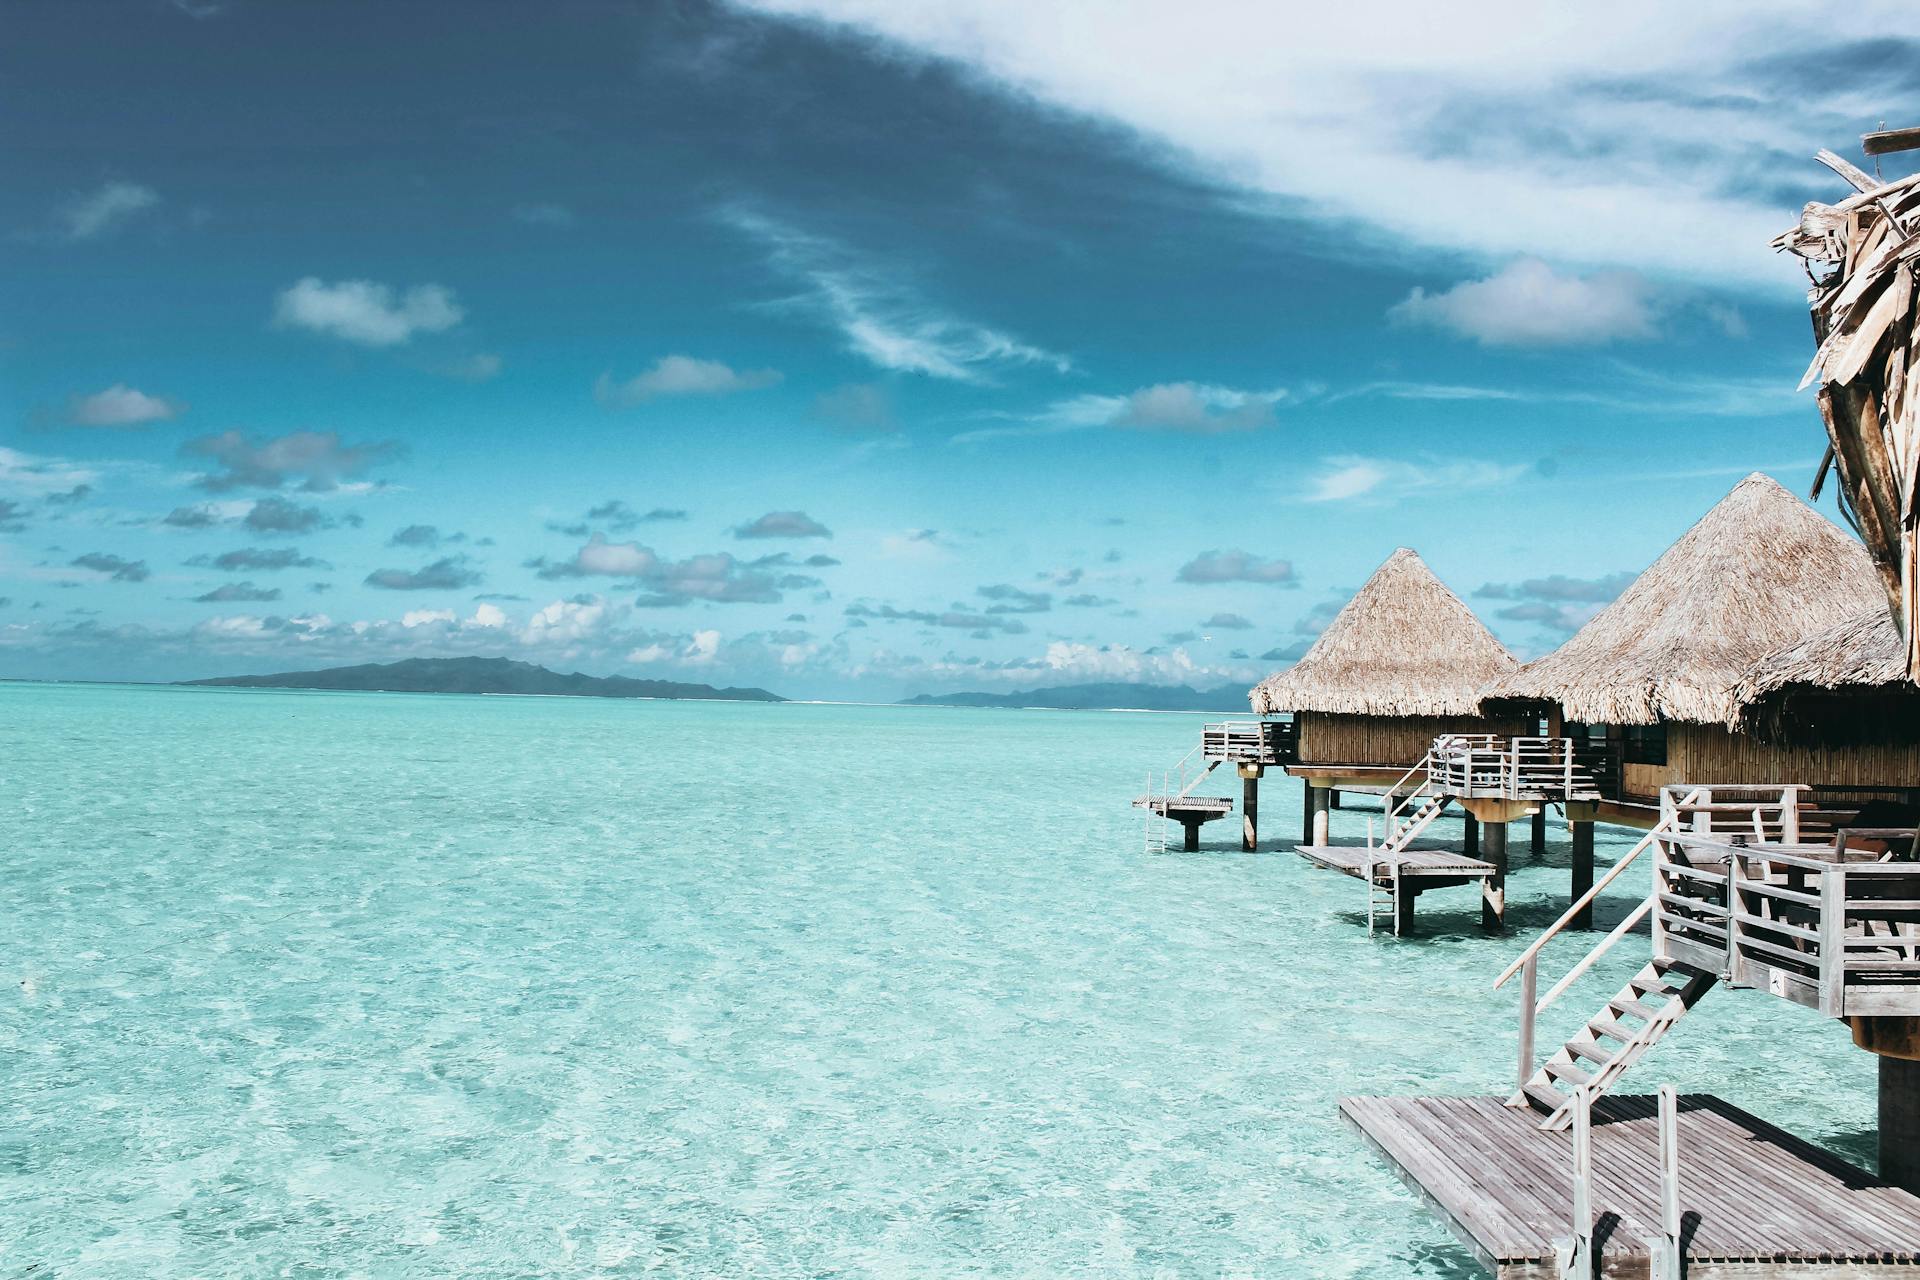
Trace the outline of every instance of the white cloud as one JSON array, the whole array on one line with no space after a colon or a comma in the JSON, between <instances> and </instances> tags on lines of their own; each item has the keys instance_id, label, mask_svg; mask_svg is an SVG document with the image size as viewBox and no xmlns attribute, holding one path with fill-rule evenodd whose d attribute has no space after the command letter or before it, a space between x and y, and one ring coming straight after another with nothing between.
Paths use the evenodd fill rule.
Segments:
<instances>
[{"instance_id":1,"label":"white cloud","mask_svg":"<svg viewBox=\"0 0 1920 1280\"><path fill-rule=\"evenodd\" d=\"M330 284L315 277L306 277L280 293L275 300L274 322L277 326L304 329L363 345L381 347L406 344L418 333L439 333L457 326L465 317L452 292L438 284L419 285L397 293L391 286L366 280L346 280Z\"/></svg>"},{"instance_id":2,"label":"white cloud","mask_svg":"<svg viewBox=\"0 0 1920 1280\"><path fill-rule=\"evenodd\" d=\"M1522 257L1487 278L1461 282L1442 292L1430 294L1418 287L1387 313L1394 323L1439 329L1492 346L1554 346L1603 344L1621 340L1648 339L1657 335L1656 308L1648 282L1632 270L1607 270L1587 276L1557 272L1540 259Z\"/></svg>"},{"instance_id":3,"label":"white cloud","mask_svg":"<svg viewBox=\"0 0 1920 1280\"><path fill-rule=\"evenodd\" d=\"M401 620L402 627L410 629L435 623L452 623L455 619L455 613L449 609L439 610L415 610L404 613Z\"/></svg>"},{"instance_id":4,"label":"white cloud","mask_svg":"<svg viewBox=\"0 0 1920 1280\"><path fill-rule=\"evenodd\" d=\"M1308 502L1385 501L1436 491L1454 492L1503 486L1514 482L1535 469L1530 463L1501 463L1478 460L1443 461L1439 459L1407 460L1370 458L1357 455L1341 455L1322 459L1322 469L1302 498Z\"/></svg>"},{"instance_id":5,"label":"white cloud","mask_svg":"<svg viewBox=\"0 0 1920 1280\"><path fill-rule=\"evenodd\" d=\"M950 444L980 443L996 439L1048 435L1099 428L1110 428L1197 434L1219 434L1256 429L1272 424L1276 407L1294 394L1286 389L1250 390L1185 381L1143 387L1125 395L1086 393L1059 400L1014 425L975 429L954 435Z\"/></svg>"},{"instance_id":6,"label":"white cloud","mask_svg":"<svg viewBox=\"0 0 1920 1280\"><path fill-rule=\"evenodd\" d=\"M1875 0L1840 7L1769 0L1734 6L1678 6L1645 0L1599 5L1546 5L1500 0L1475 8L1472 21L1440 22L1403 0L1364 0L1308 8L1203 0L1174 5L1077 0L1041 5L968 0L929 6L886 0L745 0L759 10L838 23L962 65L1007 92L1122 125L1202 171L1336 228L1340 243L1383 239L1499 260L1519 250L1565 264L1641 266L1658 276L1736 282L1785 296L1795 273L1764 246L1792 215L1755 177L1857 132L1862 121L1913 114L1913 88L1889 76L1863 84L1860 77L1813 74L1791 61L1795 50L1836 60L1849 45L1915 34L1920 14L1911 3ZM1839 191L1811 166L1784 175Z\"/></svg>"},{"instance_id":7,"label":"white cloud","mask_svg":"<svg viewBox=\"0 0 1920 1280\"><path fill-rule=\"evenodd\" d=\"M815 314L839 330L848 350L881 368L964 382L984 382L991 368L1042 365L1063 373L1073 368L1066 356L1031 345L1002 331L947 314L920 296L901 276L836 241L804 232L764 215L736 208L723 212L724 221L764 246L773 269L803 286L802 294L777 304Z\"/></svg>"},{"instance_id":8,"label":"white cloud","mask_svg":"<svg viewBox=\"0 0 1920 1280\"><path fill-rule=\"evenodd\" d=\"M98 470L58 458L34 456L0 445L0 494L10 493L31 497L44 497L50 494L69 492L79 485L94 485L100 478Z\"/></svg>"},{"instance_id":9,"label":"white cloud","mask_svg":"<svg viewBox=\"0 0 1920 1280\"><path fill-rule=\"evenodd\" d=\"M164 397L151 395L122 383L89 395L74 397L68 404L64 420L74 425L94 427L129 427L176 417L187 409L184 404Z\"/></svg>"},{"instance_id":10,"label":"white cloud","mask_svg":"<svg viewBox=\"0 0 1920 1280\"><path fill-rule=\"evenodd\" d=\"M473 615L468 621L468 625L481 628L496 629L504 627L508 617L504 611L492 603L483 602L478 604Z\"/></svg>"},{"instance_id":11,"label":"white cloud","mask_svg":"<svg viewBox=\"0 0 1920 1280\"><path fill-rule=\"evenodd\" d=\"M694 633L682 653L682 661L690 665L707 665L712 663L718 655L721 638L721 633L716 630L699 630Z\"/></svg>"},{"instance_id":12,"label":"white cloud","mask_svg":"<svg viewBox=\"0 0 1920 1280\"><path fill-rule=\"evenodd\" d=\"M616 382L610 373L602 373L595 385L595 399L603 405L615 408L627 408L659 396L686 395L718 395L770 387L781 381L782 375L774 369L736 370L721 362L675 354L662 357L648 370L624 382Z\"/></svg>"},{"instance_id":13,"label":"white cloud","mask_svg":"<svg viewBox=\"0 0 1920 1280\"><path fill-rule=\"evenodd\" d=\"M76 198L61 209L58 216L66 238L76 241L92 239L115 230L137 214L159 203L160 197L151 187L123 181L110 181L94 192Z\"/></svg>"}]
</instances>

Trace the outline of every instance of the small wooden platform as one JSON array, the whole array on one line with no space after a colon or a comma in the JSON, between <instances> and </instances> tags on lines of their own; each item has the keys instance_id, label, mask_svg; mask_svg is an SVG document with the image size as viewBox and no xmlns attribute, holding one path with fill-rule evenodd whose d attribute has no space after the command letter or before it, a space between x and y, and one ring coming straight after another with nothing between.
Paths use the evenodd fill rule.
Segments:
<instances>
[{"instance_id":1,"label":"small wooden platform","mask_svg":"<svg viewBox=\"0 0 1920 1280\"><path fill-rule=\"evenodd\" d=\"M1683 1246L1689 1279L1920 1277L1920 1199L1710 1095L1682 1095L1678 1119ZM1571 1134L1538 1129L1539 1115L1492 1097L1359 1097L1343 1100L1340 1109L1499 1280L1554 1280L1554 1241L1569 1234L1571 1224ZM1604 1277L1645 1277L1650 1263L1645 1237L1660 1235L1657 1104L1651 1096L1613 1096L1596 1101L1593 1112L1595 1247Z\"/></svg>"},{"instance_id":2,"label":"small wooden platform","mask_svg":"<svg viewBox=\"0 0 1920 1280\"><path fill-rule=\"evenodd\" d=\"M1411 848L1391 857L1398 865L1400 879L1443 879L1452 884L1495 875L1497 869L1493 864L1457 852L1431 848ZM1364 878L1369 859L1375 860L1375 881L1383 885L1391 883L1383 851L1352 843L1331 843L1326 845L1296 844L1295 851L1318 866L1357 878Z\"/></svg>"}]
</instances>

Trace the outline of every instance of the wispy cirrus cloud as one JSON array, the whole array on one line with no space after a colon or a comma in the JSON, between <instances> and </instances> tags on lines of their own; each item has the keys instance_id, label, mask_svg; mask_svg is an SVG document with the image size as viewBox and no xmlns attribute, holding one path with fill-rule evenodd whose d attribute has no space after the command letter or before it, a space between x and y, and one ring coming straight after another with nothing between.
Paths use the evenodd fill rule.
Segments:
<instances>
[{"instance_id":1,"label":"wispy cirrus cloud","mask_svg":"<svg viewBox=\"0 0 1920 1280\"><path fill-rule=\"evenodd\" d=\"M968 0L933 6L873 0L742 0L759 11L838 29L910 59L932 57L958 65L1007 95L1118 125L1171 163L1258 198L1280 218L1328 227L1327 244L1436 250L1498 263L1522 252L1561 265L1626 268L1786 297L1798 288L1790 267L1759 251L1800 198L1767 186L1755 176L1778 169L1780 155L1807 155L1875 118L1920 114L1920 87L1906 74L1919 33L1910 7L1874 3L1838 9L1771 0L1731 7L1676 8L1641 0L1606 6L1540 6L1500 0L1476 22L1438 29L1393 0L1367 0L1304 11L1221 0L1130 8L1124 21L1107 21L1099 5L1025 6ZM1806 192L1835 189L1809 164ZM1674 181L1676 157L1684 157L1685 182Z\"/></svg>"},{"instance_id":2,"label":"wispy cirrus cloud","mask_svg":"<svg viewBox=\"0 0 1920 1280\"><path fill-rule=\"evenodd\" d=\"M1104 428L1197 435L1213 435L1254 430L1274 424L1277 407L1298 394L1287 389L1246 390L1210 384L1185 381L1150 385L1125 394L1087 393L1057 400L1029 415L995 415L1014 419L1007 425L972 429L952 436L950 444L972 444L1001 439L1048 435Z\"/></svg>"},{"instance_id":3,"label":"wispy cirrus cloud","mask_svg":"<svg viewBox=\"0 0 1920 1280\"><path fill-rule=\"evenodd\" d=\"M1535 469L1531 462L1506 463L1478 460L1429 460L1421 461L1357 455L1338 455L1322 459L1320 469L1300 498L1306 502L1387 501L1420 494L1497 487L1511 484Z\"/></svg>"},{"instance_id":4,"label":"wispy cirrus cloud","mask_svg":"<svg viewBox=\"0 0 1920 1280\"><path fill-rule=\"evenodd\" d=\"M721 221L760 244L773 271L799 287L798 293L770 305L811 315L838 330L847 349L880 368L960 382L986 382L997 369L1039 365L1064 373L1073 368L1069 357L1023 341L1004 331L951 314L925 298L904 273L831 238L809 233L757 211L735 206L720 211Z\"/></svg>"},{"instance_id":5,"label":"wispy cirrus cloud","mask_svg":"<svg viewBox=\"0 0 1920 1280\"><path fill-rule=\"evenodd\" d=\"M93 191L73 197L56 212L56 221L64 238L70 241L85 241L102 237L123 227L138 215L160 203L159 193L147 185L125 181L109 181Z\"/></svg>"}]
</instances>

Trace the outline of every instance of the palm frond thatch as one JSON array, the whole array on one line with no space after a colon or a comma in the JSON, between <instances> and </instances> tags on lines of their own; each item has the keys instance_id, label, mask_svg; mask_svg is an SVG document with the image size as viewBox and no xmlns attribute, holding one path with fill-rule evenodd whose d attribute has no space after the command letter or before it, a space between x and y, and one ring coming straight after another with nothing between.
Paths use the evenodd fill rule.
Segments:
<instances>
[{"instance_id":1,"label":"palm frond thatch","mask_svg":"<svg viewBox=\"0 0 1920 1280\"><path fill-rule=\"evenodd\" d=\"M1367 581L1295 665L1257 685L1251 694L1254 709L1261 714L1287 711L1408 717L1476 714L1478 688L1519 665L1455 593L1445 586L1410 548L1399 548Z\"/></svg>"},{"instance_id":2,"label":"palm frond thatch","mask_svg":"<svg viewBox=\"0 0 1920 1280\"><path fill-rule=\"evenodd\" d=\"M1650 724L1662 720L1723 724L1735 714L1731 689L1758 661L1843 619L1884 604L1877 576L1864 548L1764 474L1754 473L1741 482L1609 605L1560 648L1488 686L1485 704L1558 703L1568 721L1619 725Z\"/></svg>"},{"instance_id":3,"label":"palm frond thatch","mask_svg":"<svg viewBox=\"0 0 1920 1280\"><path fill-rule=\"evenodd\" d=\"M1836 203L1806 205L1799 224L1775 239L1774 246L1802 258L1813 286L1808 295L1818 349L1801 385L1819 382L1818 401L1828 434L1828 449L1812 489L1817 497L1830 465L1837 469L1841 504L1865 543L1903 636L1902 662L1910 678L1920 678L1920 453L1920 394L1913 385L1920 357L1920 173L1885 184L1825 150L1816 157L1846 180L1855 191Z\"/></svg>"}]
</instances>

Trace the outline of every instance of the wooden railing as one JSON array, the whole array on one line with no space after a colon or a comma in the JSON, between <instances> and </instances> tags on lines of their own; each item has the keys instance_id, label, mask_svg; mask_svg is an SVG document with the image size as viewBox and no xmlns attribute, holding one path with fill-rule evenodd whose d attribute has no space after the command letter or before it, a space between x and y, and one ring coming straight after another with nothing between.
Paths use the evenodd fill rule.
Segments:
<instances>
[{"instance_id":1,"label":"wooden railing","mask_svg":"<svg viewBox=\"0 0 1920 1280\"><path fill-rule=\"evenodd\" d=\"M1262 764L1289 764L1297 760L1298 725L1293 721L1246 720L1214 723L1203 725L1201 751L1206 759Z\"/></svg>"},{"instance_id":2,"label":"wooden railing","mask_svg":"<svg viewBox=\"0 0 1920 1280\"><path fill-rule=\"evenodd\" d=\"M1486 734L1448 734L1435 739L1429 755L1428 775L1436 791L1454 796L1557 799L1591 799L1618 794L1618 760L1605 745L1577 738L1514 737Z\"/></svg>"},{"instance_id":3,"label":"wooden railing","mask_svg":"<svg viewBox=\"0 0 1920 1280\"><path fill-rule=\"evenodd\" d=\"M1720 972L1729 984L1763 989L1831 1016L1920 1015L1920 862L1893 859L1912 856L1913 830L1843 829L1827 844L1802 839L1800 803L1806 788L1701 787L1686 791L1663 789L1661 827L1657 829L1652 913L1654 954Z\"/></svg>"},{"instance_id":4,"label":"wooden railing","mask_svg":"<svg viewBox=\"0 0 1920 1280\"><path fill-rule=\"evenodd\" d=\"M1517 973L1521 974L1519 1038L1519 1081L1523 1087L1535 1070L1535 1029L1538 1016L1651 912L1655 902L1651 895L1626 916L1542 997L1538 996L1538 959L1544 947L1591 907L1600 894L1647 850L1656 846L1661 834L1677 829L1681 815L1663 813L1662 819L1517 957L1496 979L1492 988L1499 989ZM1701 793L1694 789L1676 800L1691 804Z\"/></svg>"}]
</instances>

